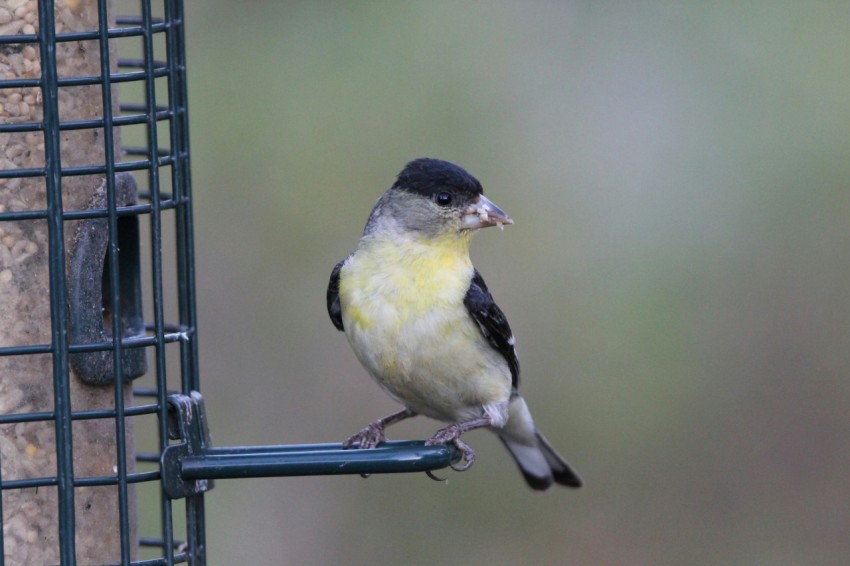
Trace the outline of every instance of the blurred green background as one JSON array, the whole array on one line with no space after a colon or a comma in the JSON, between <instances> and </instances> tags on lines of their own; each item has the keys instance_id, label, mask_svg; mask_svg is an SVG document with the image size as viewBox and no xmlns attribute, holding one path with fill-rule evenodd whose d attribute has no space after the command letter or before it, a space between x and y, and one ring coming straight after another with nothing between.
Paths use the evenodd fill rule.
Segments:
<instances>
[{"instance_id":1,"label":"blurred green background","mask_svg":"<svg viewBox=\"0 0 850 566\"><path fill-rule=\"evenodd\" d=\"M484 431L468 435L480 458L472 469L440 485L421 475L221 481L206 500L210 564L844 564L850 554L850 347L850 11L846 2L589 2L238 2L207 0L186 2L203 391L216 445L336 442L397 407L370 380L325 314L325 291L330 269L353 249L372 204L408 160L427 155L459 163L480 179L488 196L514 217L517 225L477 236L472 256L518 335L524 394L540 427L587 481L584 489L531 493L496 438ZM439 424L421 419L391 429L391 438L424 438Z\"/></svg>"}]
</instances>

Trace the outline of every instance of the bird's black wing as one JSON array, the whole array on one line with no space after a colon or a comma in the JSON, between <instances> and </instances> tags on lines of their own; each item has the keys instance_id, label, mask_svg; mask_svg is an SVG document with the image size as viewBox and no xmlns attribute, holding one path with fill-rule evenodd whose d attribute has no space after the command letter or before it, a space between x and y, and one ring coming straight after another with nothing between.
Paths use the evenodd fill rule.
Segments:
<instances>
[{"instance_id":1,"label":"bird's black wing","mask_svg":"<svg viewBox=\"0 0 850 566\"><path fill-rule=\"evenodd\" d=\"M344 331L339 295L339 288L340 272L345 260L338 263L334 268L331 274L327 291L327 310L333 324L339 330Z\"/></svg>"},{"instance_id":2,"label":"bird's black wing","mask_svg":"<svg viewBox=\"0 0 850 566\"><path fill-rule=\"evenodd\" d=\"M518 390L519 382L519 364L514 345L514 338L507 319L501 309L497 306L487 288L486 284L480 274L476 269L464 299L464 303L470 315L476 323L487 342L504 357L511 371L513 388Z\"/></svg>"}]
</instances>

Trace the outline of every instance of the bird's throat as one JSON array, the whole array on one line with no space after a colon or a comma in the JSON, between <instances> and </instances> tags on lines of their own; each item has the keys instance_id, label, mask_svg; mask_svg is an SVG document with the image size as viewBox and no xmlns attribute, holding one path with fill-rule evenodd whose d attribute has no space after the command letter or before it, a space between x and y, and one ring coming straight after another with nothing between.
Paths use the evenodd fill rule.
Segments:
<instances>
[{"instance_id":1,"label":"bird's throat","mask_svg":"<svg viewBox=\"0 0 850 566\"><path fill-rule=\"evenodd\" d=\"M462 303L474 270L469 255L469 235L460 236L455 233L452 237L428 238L402 236L395 238L374 238L364 241L344 268L346 272L341 285L341 299L352 308L352 314L359 312L396 312L393 316L402 318L421 316L430 310L445 305ZM363 323L371 316L363 316Z\"/></svg>"}]
</instances>

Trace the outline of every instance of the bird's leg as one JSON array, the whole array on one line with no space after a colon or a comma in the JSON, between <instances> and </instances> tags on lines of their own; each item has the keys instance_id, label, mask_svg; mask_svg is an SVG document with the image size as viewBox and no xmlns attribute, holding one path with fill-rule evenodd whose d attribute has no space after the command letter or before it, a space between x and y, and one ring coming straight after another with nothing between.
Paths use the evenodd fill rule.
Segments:
<instances>
[{"instance_id":1,"label":"bird's leg","mask_svg":"<svg viewBox=\"0 0 850 566\"><path fill-rule=\"evenodd\" d=\"M344 450L350 448L356 443L360 444L357 448L366 449L374 448L386 440L384 431L385 427L403 420L418 415L413 411L405 407L403 410L377 420L369 424L357 433L351 436L341 443Z\"/></svg>"},{"instance_id":2,"label":"bird's leg","mask_svg":"<svg viewBox=\"0 0 850 566\"><path fill-rule=\"evenodd\" d=\"M470 468L473 464L475 460L475 452L471 447L460 439L461 435L470 430L491 426L493 420L489 416L451 425L439 430L434 436L427 440L425 444L429 446L436 444L452 444L463 454L463 464L449 466L456 471L464 471Z\"/></svg>"}]
</instances>

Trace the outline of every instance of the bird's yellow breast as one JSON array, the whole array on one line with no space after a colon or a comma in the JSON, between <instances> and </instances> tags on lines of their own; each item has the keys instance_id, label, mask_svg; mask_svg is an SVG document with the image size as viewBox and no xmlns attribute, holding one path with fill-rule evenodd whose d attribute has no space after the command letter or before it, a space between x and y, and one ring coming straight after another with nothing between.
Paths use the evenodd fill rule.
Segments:
<instances>
[{"instance_id":1,"label":"bird's yellow breast","mask_svg":"<svg viewBox=\"0 0 850 566\"><path fill-rule=\"evenodd\" d=\"M474 270L468 254L468 236L451 236L441 240L418 241L414 238L364 241L343 266L340 279L340 301L345 332L358 358L387 393L419 413L445 420L455 419L465 408L507 399L510 392L510 374L504 359L485 342L463 303Z\"/></svg>"},{"instance_id":2,"label":"bird's yellow breast","mask_svg":"<svg viewBox=\"0 0 850 566\"><path fill-rule=\"evenodd\" d=\"M344 316L366 329L377 324L402 323L410 317L418 317L426 312L444 305L457 305L462 303L472 275L473 268L468 253L468 242L454 238L447 238L444 242L428 244L414 240L404 243L379 241L366 243L353 255L343 268L340 284L340 296Z\"/></svg>"}]
</instances>

